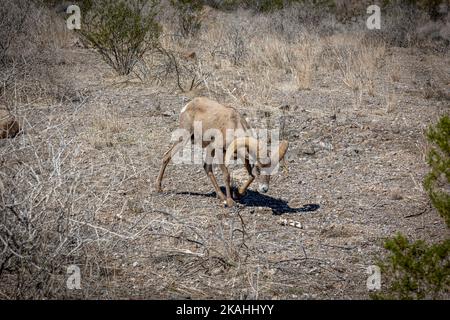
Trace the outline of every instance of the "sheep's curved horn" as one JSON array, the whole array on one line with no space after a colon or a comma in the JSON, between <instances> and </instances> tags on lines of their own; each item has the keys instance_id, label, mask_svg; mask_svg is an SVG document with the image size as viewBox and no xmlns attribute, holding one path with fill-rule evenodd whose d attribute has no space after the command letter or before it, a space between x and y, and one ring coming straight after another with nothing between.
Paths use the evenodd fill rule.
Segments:
<instances>
[{"instance_id":1,"label":"sheep's curved horn","mask_svg":"<svg viewBox=\"0 0 450 320\"><path fill-rule=\"evenodd\" d=\"M258 140L252 137L240 137L235 139L234 139L227 149L225 157L225 165L229 165L231 160L235 159L235 155L242 159L249 159L251 163L257 163L255 162L266 163L270 163L270 158L267 157L267 154L264 150L259 144Z\"/></svg>"},{"instance_id":2,"label":"sheep's curved horn","mask_svg":"<svg viewBox=\"0 0 450 320\"><path fill-rule=\"evenodd\" d=\"M289 145L288 141L284 140L283 140L279 143L278 150L274 153L272 154L271 159L271 164L276 164L280 162L284 157L287 151Z\"/></svg>"}]
</instances>

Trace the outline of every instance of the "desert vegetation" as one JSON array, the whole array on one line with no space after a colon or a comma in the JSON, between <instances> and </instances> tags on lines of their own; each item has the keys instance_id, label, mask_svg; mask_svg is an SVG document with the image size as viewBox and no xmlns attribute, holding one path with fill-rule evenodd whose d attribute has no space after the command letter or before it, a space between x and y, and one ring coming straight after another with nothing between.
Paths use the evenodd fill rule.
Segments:
<instances>
[{"instance_id":1,"label":"desert vegetation","mask_svg":"<svg viewBox=\"0 0 450 320\"><path fill-rule=\"evenodd\" d=\"M182 0L72 1L81 8L81 29L69 30L66 24L65 2L56 0L4 0L0 10L0 299L113 298L335 299L358 298L448 298L448 118L450 103L450 10L448 1L379 1L382 18L380 30L366 28L368 1L356 1ZM218 203L201 165L169 165L163 193L155 193L154 182L182 107L196 96L205 96L235 108L253 128L279 128L281 137L290 143L281 171L271 179L270 192L262 195L252 186L232 209ZM366 285L368 265L382 265L382 291L370 292ZM242 166L230 167L233 186L239 187L249 177ZM81 288L67 286L70 266L79 267Z\"/></svg>"},{"instance_id":2,"label":"desert vegetation","mask_svg":"<svg viewBox=\"0 0 450 320\"><path fill-rule=\"evenodd\" d=\"M386 261L378 262L389 283L381 293L374 294L374 298L393 299L427 299L446 298L450 284L450 262L449 258L450 246L450 240L447 236L443 241L428 245L424 240L418 240L411 242L400 233L395 236L386 240L384 246L390 253ZM428 156L428 162L431 168L424 180L424 185L433 205L442 217L446 225L450 228L450 196L447 191L450 181L450 150L449 146L450 128L450 118L445 114L436 125L429 128L427 135L430 145Z\"/></svg>"}]
</instances>

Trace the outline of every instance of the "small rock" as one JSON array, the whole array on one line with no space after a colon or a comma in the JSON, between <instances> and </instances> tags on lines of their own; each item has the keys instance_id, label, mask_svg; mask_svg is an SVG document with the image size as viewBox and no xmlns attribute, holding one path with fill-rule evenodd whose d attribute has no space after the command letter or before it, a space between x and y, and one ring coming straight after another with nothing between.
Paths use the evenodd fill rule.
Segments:
<instances>
[{"instance_id":1,"label":"small rock","mask_svg":"<svg viewBox=\"0 0 450 320\"><path fill-rule=\"evenodd\" d=\"M400 190L395 190L391 192L390 197L391 200L402 200L403 198L402 194L401 194Z\"/></svg>"},{"instance_id":2,"label":"small rock","mask_svg":"<svg viewBox=\"0 0 450 320\"><path fill-rule=\"evenodd\" d=\"M20 131L20 127L18 122L15 117L10 114L7 110L1 110L0 108L0 139L11 138L15 137L19 132Z\"/></svg>"},{"instance_id":3,"label":"small rock","mask_svg":"<svg viewBox=\"0 0 450 320\"><path fill-rule=\"evenodd\" d=\"M325 142L321 141L320 140L319 145L322 149L330 151L333 150L333 145L329 142Z\"/></svg>"},{"instance_id":4,"label":"small rock","mask_svg":"<svg viewBox=\"0 0 450 320\"><path fill-rule=\"evenodd\" d=\"M361 153L361 150L356 147L353 146L349 146L351 147L346 148L344 152L344 155L348 157L354 156L357 155Z\"/></svg>"},{"instance_id":5,"label":"small rock","mask_svg":"<svg viewBox=\"0 0 450 320\"><path fill-rule=\"evenodd\" d=\"M393 133L395 134L399 134L400 132L400 128L398 127L394 127L392 130Z\"/></svg>"},{"instance_id":6,"label":"small rock","mask_svg":"<svg viewBox=\"0 0 450 320\"><path fill-rule=\"evenodd\" d=\"M300 149L301 154L310 155L314 155L316 152L313 146L309 145L308 145L301 147L301 151Z\"/></svg>"},{"instance_id":7,"label":"small rock","mask_svg":"<svg viewBox=\"0 0 450 320\"><path fill-rule=\"evenodd\" d=\"M163 116L168 117L172 117L174 114L174 112L172 111L165 111L160 114Z\"/></svg>"}]
</instances>

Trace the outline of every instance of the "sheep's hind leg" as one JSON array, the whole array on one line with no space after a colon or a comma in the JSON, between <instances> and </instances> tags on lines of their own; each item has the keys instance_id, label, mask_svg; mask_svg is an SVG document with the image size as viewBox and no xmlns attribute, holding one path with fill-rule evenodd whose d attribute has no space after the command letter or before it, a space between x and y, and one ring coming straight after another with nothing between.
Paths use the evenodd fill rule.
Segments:
<instances>
[{"instance_id":1,"label":"sheep's hind leg","mask_svg":"<svg viewBox=\"0 0 450 320\"><path fill-rule=\"evenodd\" d=\"M213 168L212 164L210 164L204 163L204 168L207 175L211 181L213 185L217 196L220 200L225 201L226 199L225 195L223 193L220 188L216 179L213 172Z\"/></svg>"},{"instance_id":2,"label":"sheep's hind leg","mask_svg":"<svg viewBox=\"0 0 450 320\"><path fill-rule=\"evenodd\" d=\"M165 170L173 155L180 151L184 146L186 142L181 139L180 140L180 141L173 144L168 151L164 154L162 163L157 180L155 186L156 193L157 192L162 192L162 188L161 185Z\"/></svg>"},{"instance_id":3,"label":"sheep's hind leg","mask_svg":"<svg viewBox=\"0 0 450 320\"><path fill-rule=\"evenodd\" d=\"M210 143L205 149L206 154L206 158L203 166L206 173L212 183L215 190L217 196L220 200L225 201L226 197L225 196L221 190L216 179L214 175L213 169L213 165L212 164L214 160L215 152L214 146Z\"/></svg>"},{"instance_id":4,"label":"sheep's hind leg","mask_svg":"<svg viewBox=\"0 0 450 320\"><path fill-rule=\"evenodd\" d=\"M222 170L226 188L226 203L228 207L231 207L235 205L235 203L233 199L232 199L230 183L231 181L229 172L227 168L224 164L221 164L220 166L221 170Z\"/></svg>"}]
</instances>

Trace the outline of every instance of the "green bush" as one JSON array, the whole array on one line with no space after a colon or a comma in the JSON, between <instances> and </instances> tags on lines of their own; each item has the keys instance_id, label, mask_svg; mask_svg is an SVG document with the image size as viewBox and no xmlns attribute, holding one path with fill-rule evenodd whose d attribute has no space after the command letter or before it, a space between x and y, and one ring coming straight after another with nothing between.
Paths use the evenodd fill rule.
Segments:
<instances>
[{"instance_id":1,"label":"green bush","mask_svg":"<svg viewBox=\"0 0 450 320\"><path fill-rule=\"evenodd\" d=\"M450 246L450 239L433 245L428 245L423 241L410 242L407 238L400 234L386 241L384 246L390 253L385 262L379 262L378 264L384 279L388 279L390 285L381 293L371 296L376 299L434 299L442 297L449 293L450 285L450 262L449 258Z\"/></svg>"},{"instance_id":2,"label":"green bush","mask_svg":"<svg viewBox=\"0 0 450 320\"><path fill-rule=\"evenodd\" d=\"M204 0L204 3L212 7L213 8L223 10L233 10L239 7L239 4L242 2L239 0Z\"/></svg>"},{"instance_id":3,"label":"green bush","mask_svg":"<svg viewBox=\"0 0 450 320\"><path fill-rule=\"evenodd\" d=\"M441 4L445 4L446 0L406 0L405 3L411 5L427 12L429 15L431 19L435 20L441 16L443 14L439 12L439 7ZM384 6L394 3L394 4L399 2L401 1L395 0L384 0L383 3Z\"/></svg>"},{"instance_id":4,"label":"green bush","mask_svg":"<svg viewBox=\"0 0 450 320\"><path fill-rule=\"evenodd\" d=\"M130 73L135 65L143 56L147 52L156 46L159 36L161 28L155 19L158 0L100 0L92 3L90 10L85 13L83 17L83 22L79 33L81 37L96 49L101 55L103 59L121 75L126 75Z\"/></svg>"},{"instance_id":5,"label":"green bush","mask_svg":"<svg viewBox=\"0 0 450 320\"><path fill-rule=\"evenodd\" d=\"M448 227L450 227L450 116L443 116L435 127L431 127L428 131L427 135L428 139L432 145L428 157L428 163L432 169L425 178L424 183L425 190L427 191L433 205L444 219Z\"/></svg>"},{"instance_id":6,"label":"green bush","mask_svg":"<svg viewBox=\"0 0 450 320\"><path fill-rule=\"evenodd\" d=\"M281 9L283 8L285 4L283 0L255 0L251 1L253 2L252 4L257 11L262 12L269 12Z\"/></svg>"},{"instance_id":7,"label":"green bush","mask_svg":"<svg viewBox=\"0 0 450 320\"><path fill-rule=\"evenodd\" d=\"M311 5L324 10L330 10L339 15L347 16L364 15L366 14L365 10L361 10L374 2L367 0L362 1L352 0L341 1L335 0L203 0L204 3L217 9L224 10L234 10L240 7L253 10L257 12L271 12L288 6L293 3L298 3ZM426 11L432 19L436 19L443 15L439 11L439 5L445 3L446 0L381 0L383 1L378 1L384 8L391 5L408 5L415 8ZM343 7L346 12L338 12L338 8Z\"/></svg>"},{"instance_id":8,"label":"green bush","mask_svg":"<svg viewBox=\"0 0 450 320\"><path fill-rule=\"evenodd\" d=\"M218 0L204 0L203 2L217 9L226 10L234 10L240 7L247 9L251 9L257 12L269 12L277 10L282 8L289 3L293 1L299 1L297 0L222 0L224 1Z\"/></svg>"},{"instance_id":9,"label":"green bush","mask_svg":"<svg viewBox=\"0 0 450 320\"><path fill-rule=\"evenodd\" d=\"M200 29L202 17L201 12L203 8L203 0L170 0L171 5L175 8L178 16L178 23L181 35L185 37L197 34Z\"/></svg>"},{"instance_id":10,"label":"green bush","mask_svg":"<svg viewBox=\"0 0 450 320\"><path fill-rule=\"evenodd\" d=\"M379 293L371 296L376 299L433 299L446 297L450 292L450 261L449 257L450 247L450 238L430 246L421 240L411 242L399 233L397 236L386 240L383 246L390 252L385 261L380 260L378 264L382 272L383 278L387 280L387 286ZM433 205L444 219L448 227L450 227L450 137L450 120L449 116L443 116L435 126L430 127L427 133L427 137L431 145L428 160L431 170L424 180L424 185Z\"/></svg>"}]
</instances>

